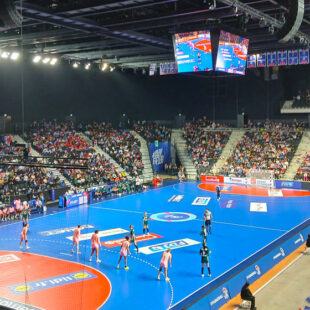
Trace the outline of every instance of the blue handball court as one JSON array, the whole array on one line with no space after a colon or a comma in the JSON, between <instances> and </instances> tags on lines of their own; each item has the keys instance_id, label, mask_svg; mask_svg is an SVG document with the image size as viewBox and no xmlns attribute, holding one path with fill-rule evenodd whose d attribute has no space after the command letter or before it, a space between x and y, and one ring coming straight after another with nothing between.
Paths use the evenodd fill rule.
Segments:
<instances>
[{"instance_id":1,"label":"blue handball court","mask_svg":"<svg viewBox=\"0 0 310 310\"><path fill-rule=\"evenodd\" d=\"M280 196L256 194L252 188L239 190L233 186L223 186L220 200L218 200L212 186L203 188L199 182L187 182L167 186L135 194L85 205L57 212L50 211L44 216L30 219L29 243L30 249L19 249L19 243L22 224L18 222L0 227L0 239L2 258L0 266L2 275L0 289L2 298L8 302L28 306L24 309L123 309L182 309L188 307L194 309L217 309L223 304L228 294L231 299L240 289L240 283L247 277L242 275L242 281L235 281L228 293L226 289L216 286L221 276L248 259L309 219L310 192L301 191L303 195ZM207 238L207 243L211 253L209 258L212 277L205 271L205 277L201 277L201 263L200 250L202 246L202 239L200 235L204 212L207 207L213 213L212 232ZM134 246L130 246L131 254L128 258L129 270L124 270L124 261L121 262L120 269L116 268L119 256L120 244L125 235L129 233L129 225L133 225L140 251L137 253ZM164 275L157 281L157 274L162 252L169 248L172 250L172 268L167 269L170 281L165 281ZM89 261L91 246L90 238L95 229L99 230L101 242L100 255L101 262ZM81 254L71 253L72 238L73 230L78 224L82 225L80 246ZM150 235L143 235L143 215L145 211L150 218L149 223ZM210 299L201 299L209 290L221 297ZM250 280L254 281L259 274L257 262ZM307 236L304 230L303 237Z\"/></svg>"}]
</instances>

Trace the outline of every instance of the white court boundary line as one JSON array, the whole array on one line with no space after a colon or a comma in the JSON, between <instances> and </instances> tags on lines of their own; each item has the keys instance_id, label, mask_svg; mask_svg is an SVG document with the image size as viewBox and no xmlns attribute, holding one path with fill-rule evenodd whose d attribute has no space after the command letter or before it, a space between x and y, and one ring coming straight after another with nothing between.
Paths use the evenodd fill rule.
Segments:
<instances>
[{"instance_id":1,"label":"white court boundary line","mask_svg":"<svg viewBox=\"0 0 310 310\"><path fill-rule=\"evenodd\" d=\"M156 190L159 190L174 186L176 184L171 184L173 185L169 185L162 187L158 188L154 188L150 189L137 193L127 195L110 199L107 200L103 200L99 202L89 204L85 204L75 207L67 209L61 211L57 211L54 213L49 214L36 217L37 218L30 218L27 220L32 221L38 219L40 219L46 217L60 214L65 212L77 210L81 207L85 208L86 207L88 208L93 206L94 205L104 203L110 201L128 197L137 195ZM6 227L11 225L20 224L21 222L21 220L17 220L16 222L0 225L0 231L1 229L1 228ZM102 209L100 208L96 207L99 209ZM120 209L116 209L114 210L118 210ZM191 182L186 182L189 183Z\"/></svg>"}]
</instances>

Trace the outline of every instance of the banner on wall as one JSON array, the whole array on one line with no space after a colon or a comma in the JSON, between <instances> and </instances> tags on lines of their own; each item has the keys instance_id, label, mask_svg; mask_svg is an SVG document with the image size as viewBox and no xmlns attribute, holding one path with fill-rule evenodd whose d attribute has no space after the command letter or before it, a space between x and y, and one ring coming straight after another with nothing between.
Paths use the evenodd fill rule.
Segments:
<instances>
[{"instance_id":1,"label":"banner on wall","mask_svg":"<svg viewBox=\"0 0 310 310\"><path fill-rule=\"evenodd\" d=\"M224 181L224 177L222 176L201 175L201 181L204 182L210 182L223 183Z\"/></svg>"},{"instance_id":2,"label":"banner on wall","mask_svg":"<svg viewBox=\"0 0 310 310\"><path fill-rule=\"evenodd\" d=\"M165 163L169 164L171 161L170 142L157 142L156 144L152 142L149 146L150 154L153 167L155 172L158 172L163 170Z\"/></svg>"}]
</instances>

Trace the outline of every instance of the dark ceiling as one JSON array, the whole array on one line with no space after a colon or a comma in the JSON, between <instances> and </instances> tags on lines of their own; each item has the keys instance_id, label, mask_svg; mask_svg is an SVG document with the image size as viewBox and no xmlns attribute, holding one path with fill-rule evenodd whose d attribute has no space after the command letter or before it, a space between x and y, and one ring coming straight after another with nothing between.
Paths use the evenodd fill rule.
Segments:
<instances>
[{"instance_id":1,"label":"dark ceiling","mask_svg":"<svg viewBox=\"0 0 310 310\"><path fill-rule=\"evenodd\" d=\"M233 5L235 0L216 0L216 8L209 9L210 0L126 0L122 1L74 0L19 0L14 3L23 12L24 20L22 28L11 29L0 32L0 49L12 49L22 45L24 50L30 54L40 53L45 54L53 54L65 60L104 62L123 67L145 67L152 63L174 60L172 34L179 32L184 32L203 29L222 28L242 35L250 39L250 53L286 48L306 46L300 43L299 37L304 37L310 45L310 0L305 0L305 12L303 21L294 42L292 40L285 44L279 43L276 37L277 27L273 35L269 24L263 25L257 17L245 13L239 7L238 11ZM286 5L288 0L243 0L242 3L248 5L250 9L255 9L257 14L267 14L272 18L282 21L288 10Z\"/></svg>"}]
</instances>

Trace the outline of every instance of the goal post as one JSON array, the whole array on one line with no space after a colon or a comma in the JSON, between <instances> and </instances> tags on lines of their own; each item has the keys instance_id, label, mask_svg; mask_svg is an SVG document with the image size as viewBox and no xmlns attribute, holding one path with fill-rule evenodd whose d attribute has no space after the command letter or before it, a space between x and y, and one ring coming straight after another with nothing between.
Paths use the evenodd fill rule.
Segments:
<instances>
[{"instance_id":1,"label":"goal post","mask_svg":"<svg viewBox=\"0 0 310 310\"><path fill-rule=\"evenodd\" d=\"M274 171L272 170L253 169L249 169L246 174L246 176L248 179L248 186L256 186L260 187L273 188L274 186Z\"/></svg>"}]
</instances>

